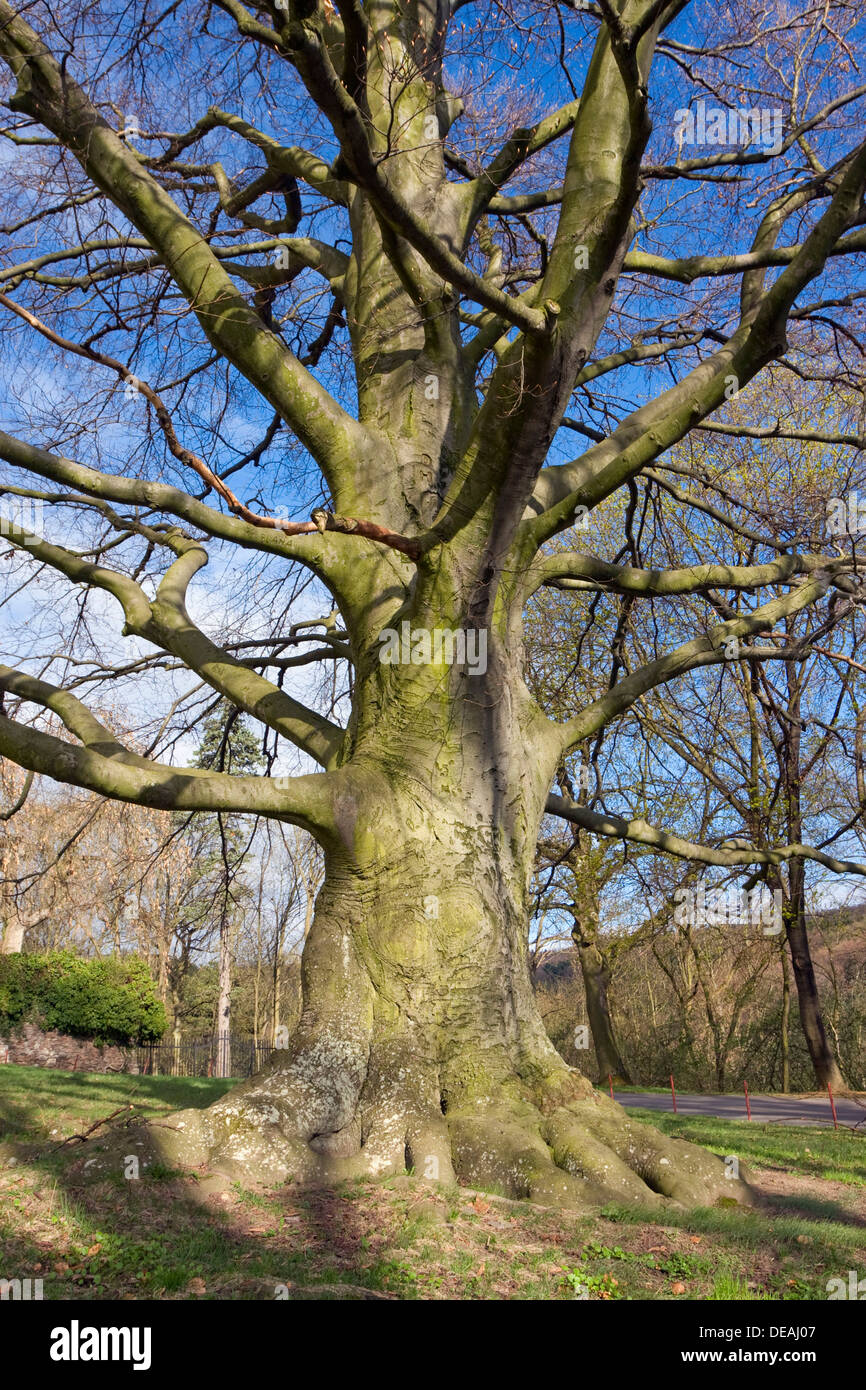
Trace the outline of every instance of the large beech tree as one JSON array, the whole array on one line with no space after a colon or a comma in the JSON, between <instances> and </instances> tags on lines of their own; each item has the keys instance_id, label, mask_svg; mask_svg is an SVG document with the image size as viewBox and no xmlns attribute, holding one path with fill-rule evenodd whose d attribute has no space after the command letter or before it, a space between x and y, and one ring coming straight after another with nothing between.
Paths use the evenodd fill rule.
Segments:
<instances>
[{"instance_id":1,"label":"large beech tree","mask_svg":"<svg viewBox=\"0 0 866 1390\"><path fill-rule=\"evenodd\" d=\"M17 354L18 391L0 447L7 468L5 531L38 609L52 574L119 606L131 656L114 674L182 669L307 758L295 776L252 777L184 767L154 740L123 739L95 697L94 636L82 607L66 648L37 663L28 651L1 670L0 754L33 772L165 811L250 812L304 826L323 847L327 871L304 952L302 1021L275 1065L212 1107L150 1132L161 1154L273 1179L415 1170L568 1204L610 1198L709 1200L737 1189L711 1155L636 1125L561 1060L543 1031L526 966L528 883L543 814L713 863L771 864L816 850L705 847L574 804L557 776L569 756L653 688L747 651L752 661L793 655L785 641L763 635L832 592L856 600L860 584L851 547L778 543L742 519L733 499L671 484L665 455L788 351L791 334L850 380L866 171L860 86L847 85L858 15L848 3L734 18L678 0L514 4L511 10L435 0L363 0L14 6L0 0L0 55L8 68L2 291L4 346ZM524 683L521 624L530 596L548 584L584 586L632 604L705 594L728 601L730 617L708 602L705 626L633 670L614 663L610 686L565 721L538 707ZM193 617L209 559L225 576L228 551L244 552L245 574L306 569L334 600L312 655L352 666L347 697L325 706L290 681L301 631L281 619L265 638L230 641L212 615ZM675 497L754 545L747 563L732 562L719 541L678 567L642 567L630 552L594 553L592 510L622 490L628 537L640 498ZM718 146L681 112L705 98L747 118ZM138 398L141 447L99 423L108 390ZM437 629L453 632L484 660L459 662L424 639ZM291 448L300 473L271 507L262 498ZM411 633L415 661L382 661L385 630ZM286 520L315 464L323 505ZM68 363L65 395L52 376L41 401L34 363ZM748 110L778 111L781 137L770 146ZM811 436L859 448L859 432L840 422ZM262 427L254 448L238 448L240 416ZM45 507L42 531L24 524L26 500Z\"/></svg>"}]
</instances>

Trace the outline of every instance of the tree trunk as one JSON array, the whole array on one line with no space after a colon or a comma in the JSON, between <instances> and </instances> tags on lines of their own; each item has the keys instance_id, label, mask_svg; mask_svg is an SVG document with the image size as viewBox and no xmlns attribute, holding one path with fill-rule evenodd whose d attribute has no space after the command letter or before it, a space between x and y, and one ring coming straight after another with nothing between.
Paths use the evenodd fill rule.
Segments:
<instances>
[{"instance_id":1,"label":"tree trunk","mask_svg":"<svg viewBox=\"0 0 866 1390\"><path fill-rule=\"evenodd\" d=\"M829 1084L838 1089L844 1089L845 1083L826 1034L808 938L805 908L805 867L802 859L794 858L788 864L788 898L784 919L798 999L800 1019L818 1085L823 1089ZM785 725L784 766L788 813L788 843L802 843L803 833L800 790L801 784L801 672L788 660L785 664L788 691L788 720Z\"/></svg>"},{"instance_id":2,"label":"tree trunk","mask_svg":"<svg viewBox=\"0 0 866 1390\"><path fill-rule=\"evenodd\" d=\"M230 1039L231 1017L232 960L231 928L229 914L223 913L220 926L217 1020L217 1057L216 1076L223 1078L231 1077L231 1050Z\"/></svg>"},{"instance_id":3,"label":"tree trunk","mask_svg":"<svg viewBox=\"0 0 866 1390\"><path fill-rule=\"evenodd\" d=\"M652 1201L654 1193L693 1203L746 1194L709 1154L636 1123L561 1058L546 1035L531 985L526 946L532 859L556 753L529 759L508 750L526 748L531 728L544 752L543 728L512 674L500 668L474 688L470 676L426 666L371 672L371 705L361 713L351 769L335 808L339 834L326 847L326 873L302 959L303 1010L288 1050L276 1050L266 1068L206 1111L184 1111L173 1131L153 1130L160 1152L188 1162L210 1162L247 1180L310 1180L396 1173L412 1166L419 1175L577 1207L612 1199ZM387 705L373 698L384 684L392 686Z\"/></svg>"},{"instance_id":4,"label":"tree trunk","mask_svg":"<svg viewBox=\"0 0 866 1390\"><path fill-rule=\"evenodd\" d=\"M845 1083L826 1033L821 1008L805 920L803 867L800 861L792 860L788 869L792 891L785 916L786 931L798 999L800 1020L818 1085L824 1090L829 1083L836 1090L845 1089Z\"/></svg>"},{"instance_id":5,"label":"tree trunk","mask_svg":"<svg viewBox=\"0 0 866 1390\"><path fill-rule=\"evenodd\" d=\"M278 939L275 949L272 976L272 984L273 990L270 1040L273 1046L276 1046L280 1024L282 979L282 950L281 943Z\"/></svg>"},{"instance_id":6,"label":"tree trunk","mask_svg":"<svg viewBox=\"0 0 866 1390\"><path fill-rule=\"evenodd\" d=\"M608 991L611 975L609 966L596 941L589 938L576 926L572 934L578 948L585 993L587 1010L596 1056L599 1083L606 1083L609 1077L616 1083L630 1085L631 1080L618 1048L609 1007Z\"/></svg>"},{"instance_id":7,"label":"tree trunk","mask_svg":"<svg viewBox=\"0 0 866 1390\"><path fill-rule=\"evenodd\" d=\"M0 939L0 954L11 954L21 952L26 925L19 917L9 916L4 922L2 939Z\"/></svg>"},{"instance_id":8,"label":"tree trunk","mask_svg":"<svg viewBox=\"0 0 866 1390\"><path fill-rule=\"evenodd\" d=\"M172 1075L182 1075L181 1054L181 1044L182 1042L180 1025L176 1018L172 1032L172 1058L170 1070Z\"/></svg>"},{"instance_id":9,"label":"tree trunk","mask_svg":"<svg viewBox=\"0 0 866 1390\"><path fill-rule=\"evenodd\" d=\"M791 1002L790 977L786 940L781 943L780 955L783 987L780 1037L782 1070L781 1089L784 1094L790 1093L790 1006Z\"/></svg>"}]
</instances>

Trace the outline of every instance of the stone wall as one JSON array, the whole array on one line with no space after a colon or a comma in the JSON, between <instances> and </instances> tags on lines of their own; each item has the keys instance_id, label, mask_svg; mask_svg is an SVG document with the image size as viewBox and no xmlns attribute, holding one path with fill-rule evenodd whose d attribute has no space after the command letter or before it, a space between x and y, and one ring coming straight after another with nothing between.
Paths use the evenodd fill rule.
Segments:
<instances>
[{"instance_id":1,"label":"stone wall","mask_svg":"<svg viewBox=\"0 0 866 1390\"><path fill-rule=\"evenodd\" d=\"M0 1059L16 1064L57 1068L71 1071L104 1072L138 1072L138 1067L134 1059L117 1046L108 1045L100 1048L90 1041L53 1031L42 1031L29 1022L5 1037L0 1037Z\"/></svg>"}]
</instances>

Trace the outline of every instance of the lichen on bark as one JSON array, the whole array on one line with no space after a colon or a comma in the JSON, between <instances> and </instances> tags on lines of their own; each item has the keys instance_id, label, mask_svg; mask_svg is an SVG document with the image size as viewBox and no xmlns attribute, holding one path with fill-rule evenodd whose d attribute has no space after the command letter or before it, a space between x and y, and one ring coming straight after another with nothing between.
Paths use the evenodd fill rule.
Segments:
<instances>
[{"instance_id":1,"label":"lichen on bark","mask_svg":"<svg viewBox=\"0 0 866 1390\"><path fill-rule=\"evenodd\" d=\"M342 786L322 890L303 957L303 1013L287 1050L274 1053L267 1067L205 1111L186 1111L141 1137L147 1151L170 1165L208 1165L243 1181L315 1183L414 1171L416 1176L574 1208L611 1201L711 1203L721 1197L748 1201L747 1184L726 1178L720 1159L633 1122L560 1057L545 1034L530 981L526 932L532 852L552 769L542 760L494 757L495 749L521 747L534 715L504 654L493 647L491 666L474 698L454 696L465 680L452 670L439 675L451 698L421 699L432 678L428 668L370 668L371 699L390 689L374 720L359 719L358 743ZM410 688L395 699L395 678Z\"/></svg>"}]
</instances>

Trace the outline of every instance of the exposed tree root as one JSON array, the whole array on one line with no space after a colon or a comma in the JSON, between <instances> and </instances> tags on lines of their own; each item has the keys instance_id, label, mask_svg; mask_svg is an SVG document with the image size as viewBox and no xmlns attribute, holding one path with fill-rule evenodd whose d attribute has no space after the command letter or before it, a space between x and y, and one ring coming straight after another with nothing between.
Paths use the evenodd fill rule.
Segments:
<instances>
[{"instance_id":1,"label":"exposed tree root","mask_svg":"<svg viewBox=\"0 0 866 1390\"><path fill-rule=\"evenodd\" d=\"M291 1065L277 1066L240 1085L207 1110L188 1110L88 1146L84 1169L100 1175L129 1155L138 1156L142 1172L155 1161L177 1168L206 1168L248 1183L272 1185L289 1180L310 1185L397 1174L409 1169L431 1181L485 1189L509 1197L572 1209L588 1209L613 1201L648 1204L714 1205L721 1200L750 1204L753 1196L746 1176L727 1177L724 1162L705 1150L630 1120L624 1109L568 1070L519 1095L512 1087L443 1110L438 1097L404 1068L367 1074L355 1111L347 1115L344 1098L331 1091L331 1126L322 1128L321 1097L308 1076Z\"/></svg>"}]
</instances>

